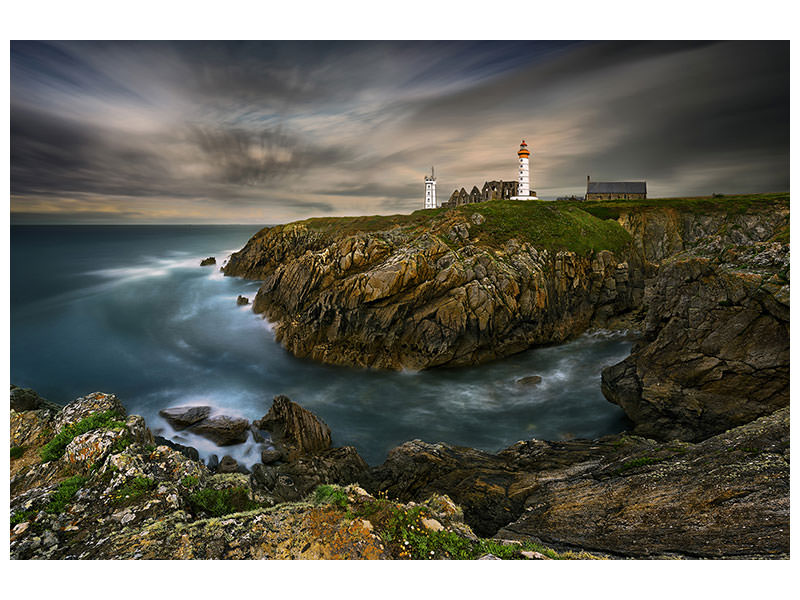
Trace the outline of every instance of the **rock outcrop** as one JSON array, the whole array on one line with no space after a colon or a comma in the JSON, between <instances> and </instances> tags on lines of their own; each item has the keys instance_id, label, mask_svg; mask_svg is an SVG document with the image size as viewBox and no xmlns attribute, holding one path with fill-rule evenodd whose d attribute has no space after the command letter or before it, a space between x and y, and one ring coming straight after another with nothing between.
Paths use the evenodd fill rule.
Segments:
<instances>
[{"instance_id":1,"label":"rock outcrop","mask_svg":"<svg viewBox=\"0 0 800 600\"><path fill-rule=\"evenodd\" d=\"M480 535L494 535L506 539L535 539L557 547L575 547L622 556L651 557L674 555L693 557L760 557L787 556L789 548L789 409L783 410L697 444L677 442L662 443L630 435L611 436L597 440L550 442L535 440L519 443L495 455L467 448L411 441L392 450L384 464L374 469L368 489L383 490L408 502L435 493L445 493L463 508L466 522Z\"/></svg>"},{"instance_id":2,"label":"rock outcrop","mask_svg":"<svg viewBox=\"0 0 800 600\"><path fill-rule=\"evenodd\" d=\"M225 274L265 279L254 301L254 311L276 322L275 337L295 355L335 364L396 369L477 364L518 352L534 345L561 342L584 331L591 324L603 324L611 317L641 304L644 282L637 253L624 251L625 232L615 224L605 223L577 209L566 211L553 207L534 207L541 212L529 218L567 221L577 234L582 227L588 239L590 227L614 229L605 238L596 232L598 249L575 251L559 249L555 241L546 246L518 239L497 238L494 227L503 226L502 217L490 215L474 221L468 211L453 210L422 228L410 227L364 232L316 231L311 223L300 222L261 231L239 252L234 254L224 269Z\"/></svg>"},{"instance_id":3,"label":"rock outcrop","mask_svg":"<svg viewBox=\"0 0 800 600\"><path fill-rule=\"evenodd\" d=\"M649 285L645 300L648 307L643 338L626 361L603 370L602 391L610 401L620 405L636 426L635 432L648 437L697 441L771 413L789 403L789 260L788 245L775 242L755 242L745 246L727 247L721 251L707 246L684 251L661 262L657 274Z\"/></svg>"},{"instance_id":4,"label":"rock outcrop","mask_svg":"<svg viewBox=\"0 0 800 600\"><path fill-rule=\"evenodd\" d=\"M273 400L273 404L266 415L253 423L259 429L271 431L273 441L281 444L285 449L290 460L306 454L311 454L329 449L331 445L331 432L329 427L312 413L292 401L284 395L278 395Z\"/></svg>"}]
</instances>

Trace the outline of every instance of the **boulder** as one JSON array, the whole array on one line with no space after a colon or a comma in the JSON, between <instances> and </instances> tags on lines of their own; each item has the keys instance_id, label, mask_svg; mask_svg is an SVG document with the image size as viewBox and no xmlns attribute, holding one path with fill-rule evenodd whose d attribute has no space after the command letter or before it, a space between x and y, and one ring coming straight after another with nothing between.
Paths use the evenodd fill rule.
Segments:
<instances>
[{"instance_id":1,"label":"boulder","mask_svg":"<svg viewBox=\"0 0 800 600\"><path fill-rule=\"evenodd\" d=\"M220 461L218 466L216 470L217 473L235 473L239 472L239 465L237 461L228 455L224 455Z\"/></svg>"},{"instance_id":2,"label":"boulder","mask_svg":"<svg viewBox=\"0 0 800 600\"><path fill-rule=\"evenodd\" d=\"M273 403L268 413L261 419L254 422L257 428L271 431L273 440L278 440L286 447L289 461L303 455L327 450L331 445L331 433L329 427L312 413L293 402L287 397L283 395L274 396Z\"/></svg>"},{"instance_id":3,"label":"boulder","mask_svg":"<svg viewBox=\"0 0 800 600\"><path fill-rule=\"evenodd\" d=\"M209 257L204 259L200 261L200 266L207 266L216 265L216 261L215 257Z\"/></svg>"},{"instance_id":4,"label":"boulder","mask_svg":"<svg viewBox=\"0 0 800 600\"><path fill-rule=\"evenodd\" d=\"M268 465L279 461L284 458L284 452L277 448L264 448L261 453L261 460L263 464Z\"/></svg>"},{"instance_id":5,"label":"boulder","mask_svg":"<svg viewBox=\"0 0 800 600\"><path fill-rule=\"evenodd\" d=\"M182 430L205 419L209 416L211 409L209 406L183 406L181 407L173 407L160 410L159 415L169 422L175 430Z\"/></svg>"},{"instance_id":6,"label":"boulder","mask_svg":"<svg viewBox=\"0 0 800 600\"><path fill-rule=\"evenodd\" d=\"M248 300L250 299L244 296L240 295L237 298L237 305L241 306L244 305L248 305L250 301Z\"/></svg>"},{"instance_id":7,"label":"boulder","mask_svg":"<svg viewBox=\"0 0 800 600\"><path fill-rule=\"evenodd\" d=\"M190 430L194 433L203 436L221 446L236 444L244 442L247 440L249 432L249 423L247 419L227 416L225 415L219 415L204 419L204 420L191 426Z\"/></svg>"},{"instance_id":8,"label":"boulder","mask_svg":"<svg viewBox=\"0 0 800 600\"><path fill-rule=\"evenodd\" d=\"M215 454L211 454L208 458L206 462L206 466L210 471L215 472L219 465L219 457Z\"/></svg>"},{"instance_id":9,"label":"boulder","mask_svg":"<svg viewBox=\"0 0 800 600\"><path fill-rule=\"evenodd\" d=\"M542 376L533 375L535 376L528 376L521 378L517 380L517 384L522 385L534 385L539 384L542 380Z\"/></svg>"}]
</instances>

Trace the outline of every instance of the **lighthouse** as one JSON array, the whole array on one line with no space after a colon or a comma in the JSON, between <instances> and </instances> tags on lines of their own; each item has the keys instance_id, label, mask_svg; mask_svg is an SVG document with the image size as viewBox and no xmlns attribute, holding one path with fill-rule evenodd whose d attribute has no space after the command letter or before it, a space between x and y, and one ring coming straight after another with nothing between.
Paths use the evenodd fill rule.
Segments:
<instances>
[{"instance_id":1,"label":"lighthouse","mask_svg":"<svg viewBox=\"0 0 800 600\"><path fill-rule=\"evenodd\" d=\"M519 163L518 176L519 185L518 186L518 196L522 197L526 197L530 195L529 162L530 153L524 140L522 140L518 154Z\"/></svg>"},{"instance_id":2,"label":"lighthouse","mask_svg":"<svg viewBox=\"0 0 800 600\"><path fill-rule=\"evenodd\" d=\"M518 153L518 184L517 195L511 198L513 200L538 200L534 193L532 196L530 188L530 168L529 164L530 154L526 142L522 139Z\"/></svg>"},{"instance_id":3,"label":"lighthouse","mask_svg":"<svg viewBox=\"0 0 800 600\"><path fill-rule=\"evenodd\" d=\"M430 209L437 208L436 193L436 180L434 176L434 170L432 166L430 176L425 176L425 200L424 209Z\"/></svg>"}]
</instances>

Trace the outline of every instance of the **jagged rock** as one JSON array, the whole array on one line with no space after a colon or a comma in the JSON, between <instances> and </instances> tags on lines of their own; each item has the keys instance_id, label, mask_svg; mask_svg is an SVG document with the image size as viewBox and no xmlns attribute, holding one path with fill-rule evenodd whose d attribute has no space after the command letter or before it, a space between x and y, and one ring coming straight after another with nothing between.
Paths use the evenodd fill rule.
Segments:
<instances>
[{"instance_id":1,"label":"jagged rock","mask_svg":"<svg viewBox=\"0 0 800 600\"><path fill-rule=\"evenodd\" d=\"M244 305L248 305L250 301L248 300L250 299L244 296L240 295L237 298L237 305L241 306Z\"/></svg>"},{"instance_id":2,"label":"jagged rock","mask_svg":"<svg viewBox=\"0 0 800 600\"><path fill-rule=\"evenodd\" d=\"M146 424L144 418L138 415L131 415L126 420L125 425L132 442L147 446L155 444L155 439L152 433Z\"/></svg>"},{"instance_id":3,"label":"jagged rock","mask_svg":"<svg viewBox=\"0 0 800 600\"><path fill-rule=\"evenodd\" d=\"M178 443L161 436L154 436L154 440L153 443L157 445L163 445L179 452L188 458L195 461L199 461L199 454L196 448ZM210 465L209 469L213 470Z\"/></svg>"},{"instance_id":4,"label":"jagged rock","mask_svg":"<svg viewBox=\"0 0 800 600\"><path fill-rule=\"evenodd\" d=\"M543 380L541 376L528 376L518 379L516 383L520 385L534 385L539 383Z\"/></svg>"},{"instance_id":5,"label":"jagged rock","mask_svg":"<svg viewBox=\"0 0 800 600\"><path fill-rule=\"evenodd\" d=\"M57 433L62 430L65 426L76 423L94 413L112 411L124 419L127 414L122 404L115 395L98 392L96 392L83 397L79 398L66 405L57 415L54 422L54 431Z\"/></svg>"},{"instance_id":6,"label":"jagged rock","mask_svg":"<svg viewBox=\"0 0 800 600\"><path fill-rule=\"evenodd\" d=\"M216 265L216 261L215 257L209 257L204 259L200 261L200 266L207 266Z\"/></svg>"},{"instance_id":7,"label":"jagged rock","mask_svg":"<svg viewBox=\"0 0 800 600\"><path fill-rule=\"evenodd\" d=\"M205 419L209 416L211 409L209 406L185 406L181 407L175 407L163 409L159 411L159 415L169 422L175 430L182 430Z\"/></svg>"},{"instance_id":8,"label":"jagged rock","mask_svg":"<svg viewBox=\"0 0 800 600\"><path fill-rule=\"evenodd\" d=\"M54 412L58 412L61 407L41 397L33 390L25 388L20 388L12 384L10 391L10 408L18 412L29 411L44 409Z\"/></svg>"},{"instance_id":9,"label":"jagged rock","mask_svg":"<svg viewBox=\"0 0 800 600\"><path fill-rule=\"evenodd\" d=\"M287 396L279 395L273 399L273 403L268 413L261 419L254 422L256 428L268 430L272 433L273 440L278 440L286 447L289 461L302 455L327 450L331 445L331 437L330 428L312 413L293 402Z\"/></svg>"},{"instance_id":10,"label":"jagged rock","mask_svg":"<svg viewBox=\"0 0 800 600\"><path fill-rule=\"evenodd\" d=\"M191 426L190 430L195 433L211 440L220 446L230 445L240 443L246 441L249 433L249 423L247 419L232 417L224 415L219 415L204 419L204 420Z\"/></svg>"},{"instance_id":11,"label":"jagged rock","mask_svg":"<svg viewBox=\"0 0 800 600\"><path fill-rule=\"evenodd\" d=\"M215 454L211 454L208 459L206 463L207 468L211 471L216 471L219 465L219 457Z\"/></svg>"},{"instance_id":12,"label":"jagged rock","mask_svg":"<svg viewBox=\"0 0 800 600\"><path fill-rule=\"evenodd\" d=\"M125 432L118 430L109 430L97 429L75 437L66 447L63 458L72 465L81 466L90 466L96 464L108 455L116 443L125 436Z\"/></svg>"}]
</instances>

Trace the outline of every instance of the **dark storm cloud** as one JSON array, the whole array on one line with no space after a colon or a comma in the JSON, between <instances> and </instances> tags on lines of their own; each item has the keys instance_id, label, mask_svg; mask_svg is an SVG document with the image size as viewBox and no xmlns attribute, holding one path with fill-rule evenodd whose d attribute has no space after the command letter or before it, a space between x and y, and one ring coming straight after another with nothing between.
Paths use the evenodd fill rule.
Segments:
<instances>
[{"instance_id":1,"label":"dark storm cloud","mask_svg":"<svg viewBox=\"0 0 800 600\"><path fill-rule=\"evenodd\" d=\"M435 163L441 196L493 179L514 179L516 146L522 136L531 143L534 188L544 197L583 192L586 173L597 179L647 179L652 196L788 190L788 42L244 42L104 42L26 43L11 44L11 163L12 211L51 219L167 219L277 222L321 212L336 214L412 209L420 204L422 177Z\"/></svg>"}]
</instances>

